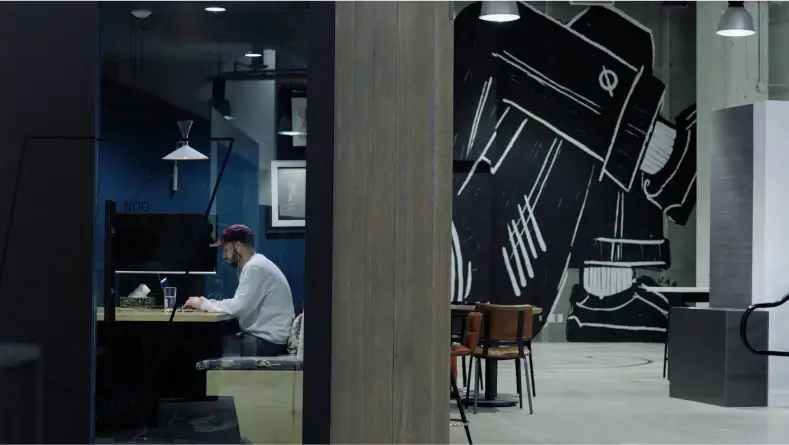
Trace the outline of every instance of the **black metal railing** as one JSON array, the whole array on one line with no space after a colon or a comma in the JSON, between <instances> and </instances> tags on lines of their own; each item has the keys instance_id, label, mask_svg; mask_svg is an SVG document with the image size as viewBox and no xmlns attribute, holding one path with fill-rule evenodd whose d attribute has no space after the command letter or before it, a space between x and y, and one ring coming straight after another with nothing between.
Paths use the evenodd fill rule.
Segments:
<instances>
[{"instance_id":1,"label":"black metal railing","mask_svg":"<svg viewBox=\"0 0 789 445\"><path fill-rule=\"evenodd\" d=\"M771 356L789 357L789 351L782 351L760 350L753 347L748 339L747 332L747 324L751 313L758 309L768 309L780 306L789 301L789 293L779 300L774 302L753 304L745 311L741 319L740 326L740 337L746 347L755 354Z\"/></svg>"}]
</instances>

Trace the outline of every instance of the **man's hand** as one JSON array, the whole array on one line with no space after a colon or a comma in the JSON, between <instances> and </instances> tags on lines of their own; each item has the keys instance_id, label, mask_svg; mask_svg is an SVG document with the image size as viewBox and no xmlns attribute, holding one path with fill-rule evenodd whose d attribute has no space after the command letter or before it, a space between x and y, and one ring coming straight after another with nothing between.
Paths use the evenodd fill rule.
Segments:
<instances>
[{"instance_id":1,"label":"man's hand","mask_svg":"<svg viewBox=\"0 0 789 445\"><path fill-rule=\"evenodd\" d=\"M205 298L203 297L191 297L185 302L184 307L186 308L190 308L194 309L201 310L202 306L202 304L205 300Z\"/></svg>"}]
</instances>

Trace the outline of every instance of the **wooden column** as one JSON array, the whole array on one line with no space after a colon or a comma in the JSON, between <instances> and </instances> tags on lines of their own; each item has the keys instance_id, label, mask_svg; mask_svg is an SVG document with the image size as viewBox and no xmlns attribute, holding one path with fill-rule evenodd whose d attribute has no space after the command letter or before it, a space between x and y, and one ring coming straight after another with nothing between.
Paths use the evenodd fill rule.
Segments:
<instances>
[{"instance_id":1,"label":"wooden column","mask_svg":"<svg viewBox=\"0 0 789 445\"><path fill-rule=\"evenodd\" d=\"M450 255L451 230L453 31L449 2L337 2L335 8L333 232L333 289L331 351L331 443L448 443Z\"/></svg>"}]
</instances>

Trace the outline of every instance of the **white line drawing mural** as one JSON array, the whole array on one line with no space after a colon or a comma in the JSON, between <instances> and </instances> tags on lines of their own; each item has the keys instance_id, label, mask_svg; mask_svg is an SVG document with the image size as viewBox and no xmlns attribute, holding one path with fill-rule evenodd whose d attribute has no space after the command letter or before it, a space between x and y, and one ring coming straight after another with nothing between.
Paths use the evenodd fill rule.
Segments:
<instances>
[{"instance_id":1,"label":"white line drawing mural","mask_svg":"<svg viewBox=\"0 0 789 445\"><path fill-rule=\"evenodd\" d=\"M571 289L571 311L567 319L567 336L569 341L657 341L665 330L669 300L645 289L655 282L638 271L670 269L670 242L665 237L664 219L684 226L695 204L695 105L678 114L673 123L661 117L666 86L653 75L655 44L650 30L621 12L606 6L591 6L565 24L522 2L521 19L510 26L482 29L470 7L456 20L455 155L471 164L456 192L458 203L471 198L470 186L481 174L491 177L490 263L474 267L490 267L489 292L491 302L535 304L553 313L571 267L579 270L580 282ZM453 301L468 300L472 265L464 265L453 222ZM496 39L486 39L484 33L495 34ZM466 217L456 213L453 220Z\"/></svg>"},{"instance_id":2,"label":"white line drawing mural","mask_svg":"<svg viewBox=\"0 0 789 445\"><path fill-rule=\"evenodd\" d=\"M452 267L451 276L451 303L459 303L463 302L468 298L472 288L473 271L471 261L464 261L462 251L462 247L459 238L457 230L453 221L452 226L452 239L451 262Z\"/></svg>"}]
</instances>

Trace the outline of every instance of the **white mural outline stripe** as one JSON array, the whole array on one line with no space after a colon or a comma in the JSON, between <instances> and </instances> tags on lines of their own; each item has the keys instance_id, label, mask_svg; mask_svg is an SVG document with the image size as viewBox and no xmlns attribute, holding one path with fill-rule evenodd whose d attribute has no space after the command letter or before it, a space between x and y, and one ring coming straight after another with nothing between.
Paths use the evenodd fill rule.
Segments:
<instances>
[{"instance_id":1,"label":"white mural outline stripe","mask_svg":"<svg viewBox=\"0 0 789 445\"><path fill-rule=\"evenodd\" d=\"M662 194L666 186L671 182L678 172L680 168L683 164L684 159L687 154L689 150L691 138L686 136L686 138L682 154L679 161L675 166L673 171L660 187L656 193L650 193L646 190L646 186L650 185L651 183L648 178L642 182L643 189L645 193L647 200L651 201L660 208L661 207L653 198L657 197Z\"/></svg>"},{"instance_id":2,"label":"white mural outline stripe","mask_svg":"<svg viewBox=\"0 0 789 445\"><path fill-rule=\"evenodd\" d=\"M595 175L595 169L593 166L589 179L582 204L578 215L568 251L569 252L567 256L563 272L558 286L557 287L557 292L550 309L548 315L553 314L559 301L565 285L567 277L567 271L569 268L569 264L571 260L572 250L581 221L584 215L586 202L588 198L589 190L591 187L591 182Z\"/></svg>"},{"instance_id":3,"label":"white mural outline stripe","mask_svg":"<svg viewBox=\"0 0 789 445\"><path fill-rule=\"evenodd\" d=\"M520 251L521 255L520 256L525 264L527 274L529 279L534 278L534 273L529 254L526 249L523 239L523 235L525 235L533 258L537 259L537 254L535 250L530 231L525 229L522 233L517 227L514 221L511 224L517 239L517 247ZM526 287L526 283L524 279L522 286ZM520 204L517 208L521 209Z\"/></svg>"},{"instance_id":4,"label":"white mural outline stripe","mask_svg":"<svg viewBox=\"0 0 789 445\"><path fill-rule=\"evenodd\" d=\"M563 132L552 124L513 101L504 97L501 101L517 109L536 121L547 127L563 140L566 140L580 149L593 158L599 161L603 161L603 157L598 154L580 142L569 135Z\"/></svg>"},{"instance_id":5,"label":"white mural outline stripe","mask_svg":"<svg viewBox=\"0 0 789 445\"><path fill-rule=\"evenodd\" d=\"M592 266L601 266L624 267L631 267L635 268L639 267L656 266L661 266L666 264L665 261L633 261L629 262L611 261L586 260L583 265Z\"/></svg>"},{"instance_id":6,"label":"white mural outline stripe","mask_svg":"<svg viewBox=\"0 0 789 445\"><path fill-rule=\"evenodd\" d=\"M637 300L641 301L652 307L658 311L664 316L668 317L668 311L661 308L654 303L638 295L633 295L630 300L620 305L614 307L608 308L597 308L586 306L585 307L585 303L592 297L588 296L583 300L575 306L591 311L596 311L611 312L616 311L622 309Z\"/></svg>"},{"instance_id":7,"label":"white mural outline stripe","mask_svg":"<svg viewBox=\"0 0 789 445\"><path fill-rule=\"evenodd\" d=\"M457 291L456 287L457 271L456 272L457 266L457 262L456 255L457 257L456 249L454 243L454 238L451 250L451 302L457 301L456 300ZM453 232L454 230L454 222L453 224Z\"/></svg>"},{"instance_id":8,"label":"white mural outline stripe","mask_svg":"<svg viewBox=\"0 0 789 445\"><path fill-rule=\"evenodd\" d=\"M604 237L597 237L593 240L599 242L611 243L626 244L649 245L659 245L665 243L665 239L645 239L641 240L637 239L612 238Z\"/></svg>"},{"instance_id":9,"label":"white mural outline stripe","mask_svg":"<svg viewBox=\"0 0 789 445\"><path fill-rule=\"evenodd\" d=\"M517 242L515 239L515 235L517 232L517 227L514 228L510 226L511 223L507 225L509 242L511 247L512 252L511 256L515 263L517 269L519 282L521 287L525 287L527 283L526 281L526 277L523 270L522 261L528 261L528 258L521 260L518 255Z\"/></svg>"},{"instance_id":10,"label":"white mural outline stripe","mask_svg":"<svg viewBox=\"0 0 789 445\"><path fill-rule=\"evenodd\" d=\"M532 10L533 12L566 29L570 33L579 38L593 47L604 52L626 67L632 69L633 71L637 71L636 67L631 64L609 49L594 41L551 16L539 10L529 3L521 1L520 4L527 8Z\"/></svg>"},{"instance_id":11,"label":"white mural outline stripe","mask_svg":"<svg viewBox=\"0 0 789 445\"><path fill-rule=\"evenodd\" d=\"M523 130L527 123L529 119L524 119L516 130L502 154L495 165L491 166L491 173L495 174L499 168ZM485 150L487 151L488 146ZM506 109L509 110L509 107ZM490 161L487 162L490 164Z\"/></svg>"},{"instance_id":12,"label":"white mural outline stripe","mask_svg":"<svg viewBox=\"0 0 789 445\"><path fill-rule=\"evenodd\" d=\"M648 292L661 298L664 302L668 304L669 302L668 298L664 295L662 293L650 290L646 285L640 284L639 287L644 290Z\"/></svg>"},{"instance_id":13,"label":"white mural outline stripe","mask_svg":"<svg viewBox=\"0 0 789 445\"><path fill-rule=\"evenodd\" d=\"M615 13L647 33L650 37L652 53L652 66L655 67L656 48L653 34L651 29L642 24L614 6L606 5L600 5ZM566 26L570 27L579 19L588 12L589 8L586 8L568 21Z\"/></svg>"},{"instance_id":14,"label":"white mural outline stripe","mask_svg":"<svg viewBox=\"0 0 789 445\"><path fill-rule=\"evenodd\" d=\"M467 278L465 292L463 293L463 297L462 301L466 301L469 297L472 286L473 277L471 260L467 263Z\"/></svg>"},{"instance_id":15,"label":"white mural outline stripe","mask_svg":"<svg viewBox=\"0 0 789 445\"><path fill-rule=\"evenodd\" d=\"M629 192L629 187L627 187L607 171L607 164L616 141L616 136L619 132L619 130L626 108L629 103L636 86L639 82L644 70L642 66L638 71L623 102L612 134L614 135L612 138L606 154L600 174L599 181L603 180L604 176L607 176L624 190Z\"/></svg>"},{"instance_id":16,"label":"white mural outline stripe","mask_svg":"<svg viewBox=\"0 0 789 445\"><path fill-rule=\"evenodd\" d=\"M511 283L513 291L516 297L521 297L521 291L520 287L517 282L511 265L509 256L507 252L506 247L502 247L501 250L505 266L507 270Z\"/></svg>"},{"instance_id":17,"label":"white mural outline stripe","mask_svg":"<svg viewBox=\"0 0 789 445\"><path fill-rule=\"evenodd\" d=\"M572 315L567 318L567 321L574 321L580 328L587 327L593 327L618 330L637 331L665 332L666 328L661 327L641 326L632 326L609 324L601 323L583 322L579 320L576 316Z\"/></svg>"},{"instance_id":18,"label":"white mural outline stripe","mask_svg":"<svg viewBox=\"0 0 789 445\"><path fill-rule=\"evenodd\" d=\"M548 87L559 93L589 110L597 115L601 115L600 109L600 105L570 89L550 79L539 71L507 52L503 51L504 55L495 52L491 53L492 56L499 59L513 67L521 71L541 85Z\"/></svg>"},{"instance_id":19,"label":"white mural outline stripe","mask_svg":"<svg viewBox=\"0 0 789 445\"><path fill-rule=\"evenodd\" d=\"M519 282L521 288L526 287L527 283L523 274L523 261L530 279L534 278L534 272L530 258L525 249L522 235L525 235L533 258L537 260L538 254L534 242L535 238L542 252L547 252L547 247L533 211L532 198L536 190L537 194L533 201L536 206L560 151L562 143L561 139L555 138L547 152L537 177L528 195L524 196L524 205L517 204L519 217L507 224L512 252L505 261L515 295L520 296L520 288L516 287ZM517 280L511 266L510 258L514 259L518 274ZM529 222L534 230L534 238L530 230ZM514 234L518 239L513 244ZM506 256L506 247L502 247L503 251ZM520 256L518 250L520 248Z\"/></svg>"},{"instance_id":20,"label":"white mural outline stripe","mask_svg":"<svg viewBox=\"0 0 789 445\"><path fill-rule=\"evenodd\" d=\"M470 292L471 276L471 261L468 262L468 279L464 276L464 272L466 269L462 255L462 250L457 230L453 220L452 222L452 239L453 265L452 274L456 278L452 280L453 284L453 288L452 297L453 301L462 301L456 298L457 296L466 295ZM458 284L455 286L455 281Z\"/></svg>"},{"instance_id":21,"label":"white mural outline stripe","mask_svg":"<svg viewBox=\"0 0 789 445\"><path fill-rule=\"evenodd\" d=\"M473 121L466 150L466 156L468 156L474 144L482 114L493 80L492 75L488 80L483 83L483 87L480 96Z\"/></svg>"},{"instance_id":22,"label":"white mural outline stripe","mask_svg":"<svg viewBox=\"0 0 789 445\"><path fill-rule=\"evenodd\" d=\"M665 89L661 94L659 102L655 109L648 132L649 136L645 138L636 164L639 167L642 163L649 143L654 133L655 127L658 121L657 118L663 106L665 95ZM640 169L634 168L629 182L626 191L630 191L639 170Z\"/></svg>"},{"instance_id":23,"label":"white mural outline stripe","mask_svg":"<svg viewBox=\"0 0 789 445\"><path fill-rule=\"evenodd\" d=\"M472 166L464 181L458 191L456 196L459 196L468 184L475 173L479 163L485 161L490 165L491 164L489 159L485 157L485 154L496 138L497 132L494 131L482 152Z\"/></svg>"},{"instance_id":24,"label":"white mural outline stripe","mask_svg":"<svg viewBox=\"0 0 789 445\"><path fill-rule=\"evenodd\" d=\"M532 257L536 259L538 254L535 247L533 239L530 232L527 227L527 223L524 219L525 209L518 203L517 208L519 212L521 224L527 229L522 230L526 236L529 249Z\"/></svg>"},{"instance_id":25,"label":"white mural outline stripe","mask_svg":"<svg viewBox=\"0 0 789 445\"><path fill-rule=\"evenodd\" d=\"M617 193L617 197L616 201L615 210L614 227L613 232L615 236L619 236L618 230L620 202L622 196L621 193ZM610 260L612 261L614 260L616 245L612 243L610 251Z\"/></svg>"},{"instance_id":26,"label":"white mural outline stripe","mask_svg":"<svg viewBox=\"0 0 789 445\"><path fill-rule=\"evenodd\" d=\"M508 113L510 111L511 107L507 106L504 111L496 123L495 128L496 129L498 129L501 124Z\"/></svg>"}]
</instances>

